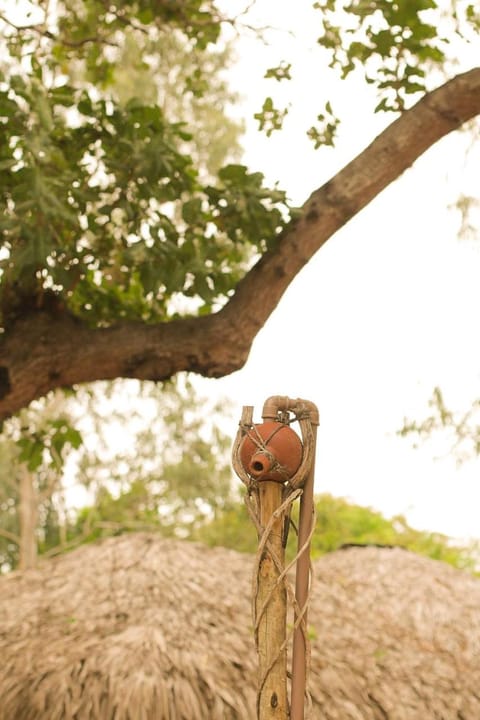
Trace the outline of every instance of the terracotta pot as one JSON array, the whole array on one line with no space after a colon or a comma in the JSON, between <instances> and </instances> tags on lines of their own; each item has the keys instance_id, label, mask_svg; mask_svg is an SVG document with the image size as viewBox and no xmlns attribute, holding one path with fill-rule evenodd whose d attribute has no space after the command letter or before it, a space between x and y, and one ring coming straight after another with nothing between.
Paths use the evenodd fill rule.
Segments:
<instances>
[{"instance_id":1,"label":"terracotta pot","mask_svg":"<svg viewBox=\"0 0 480 720\"><path fill-rule=\"evenodd\" d=\"M287 425L274 421L268 421L262 424L254 425L243 440L240 449L240 460L246 472L253 478L259 481L268 480L284 483L293 476L301 464L303 448L299 436Z\"/></svg>"}]
</instances>

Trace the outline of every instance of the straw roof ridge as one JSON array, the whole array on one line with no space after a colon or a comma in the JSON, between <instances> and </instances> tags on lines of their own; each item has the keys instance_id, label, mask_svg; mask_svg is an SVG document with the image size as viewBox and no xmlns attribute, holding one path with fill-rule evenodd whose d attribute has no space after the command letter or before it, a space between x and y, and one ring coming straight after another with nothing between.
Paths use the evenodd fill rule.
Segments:
<instances>
[{"instance_id":1,"label":"straw roof ridge","mask_svg":"<svg viewBox=\"0 0 480 720\"><path fill-rule=\"evenodd\" d=\"M0 578L0 720L254 720L256 663L251 624L251 579L253 557L230 550L166 539L146 532L112 537L41 563L37 569ZM314 563L315 576L309 613L312 646L310 688L313 700L312 720L480 720L480 581L469 574L398 548L352 547L324 556Z\"/></svg>"}]
</instances>

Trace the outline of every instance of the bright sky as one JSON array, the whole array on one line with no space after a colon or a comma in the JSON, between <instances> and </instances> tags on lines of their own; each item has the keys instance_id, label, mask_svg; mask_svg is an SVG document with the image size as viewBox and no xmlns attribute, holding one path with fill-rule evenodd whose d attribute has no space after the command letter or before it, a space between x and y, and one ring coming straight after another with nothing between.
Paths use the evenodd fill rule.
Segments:
<instances>
[{"instance_id":1,"label":"bright sky","mask_svg":"<svg viewBox=\"0 0 480 720\"><path fill-rule=\"evenodd\" d=\"M479 152L465 165L467 139L455 134L440 142L323 247L293 283L264 329L259 333L245 368L229 377L200 383L202 388L231 398L239 419L242 405L255 405L258 422L264 399L276 394L307 398L318 405L321 417L315 490L343 496L391 515L403 512L412 525L463 538L480 536L479 516L480 496L479 460L458 468L452 457L434 458L439 449L427 445L416 451L409 441L395 436L405 417L422 419L435 384L441 387L448 405L465 410L480 393L480 335L478 331L478 309L480 305L480 242L458 240L459 214L448 208L461 190L478 185ZM294 60L295 79L285 85L285 97L293 104L284 131L271 139L260 136L250 119L245 140L245 162L253 169L263 171L270 183L278 181L295 203L302 204L309 194L364 148L393 117L372 116L365 85L355 80L333 83L328 70L319 63L315 48L316 29L309 11L310 2L276 5L273 19L270 1L263 0L255 5L256 20L292 31L270 33L271 47L246 39L240 47L238 64L231 81L244 97L243 112L247 119L260 109L263 99L278 88L273 81L257 82L266 68L277 64L280 59ZM304 133L328 99L346 120L337 149L314 151Z\"/></svg>"}]
</instances>

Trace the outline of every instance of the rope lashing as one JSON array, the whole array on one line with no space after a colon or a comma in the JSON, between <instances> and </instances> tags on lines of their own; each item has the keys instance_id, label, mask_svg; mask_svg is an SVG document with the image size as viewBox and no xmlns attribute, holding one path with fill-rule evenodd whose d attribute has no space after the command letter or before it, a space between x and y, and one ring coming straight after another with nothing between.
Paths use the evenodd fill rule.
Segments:
<instances>
[{"instance_id":1,"label":"rope lashing","mask_svg":"<svg viewBox=\"0 0 480 720\"><path fill-rule=\"evenodd\" d=\"M239 450L241 463L253 481L272 480L284 484L291 478L300 465L303 451L301 440L295 432L286 424L276 421L268 421L261 424L256 424L246 429Z\"/></svg>"}]
</instances>

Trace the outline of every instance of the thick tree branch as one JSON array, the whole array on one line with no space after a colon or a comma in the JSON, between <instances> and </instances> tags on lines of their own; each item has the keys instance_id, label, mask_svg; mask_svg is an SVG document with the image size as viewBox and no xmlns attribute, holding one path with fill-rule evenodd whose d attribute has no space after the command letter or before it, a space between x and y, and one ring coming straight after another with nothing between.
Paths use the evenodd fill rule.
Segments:
<instances>
[{"instance_id":1,"label":"thick tree branch","mask_svg":"<svg viewBox=\"0 0 480 720\"><path fill-rule=\"evenodd\" d=\"M311 195L304 206L300 218L284 232L275 250L265 254L239 284L234 295L219 313L206 317L190 318L157 325L136 323L123 324L107 329L89 329L67 315L53 316L43 312L19 320L0 342L0 418L5 418L38 397L57 387L102 379L125 377L156 380L167 379L183 369L212 377L220 377L241 368L247 359L251 344L295 276L325 242L437 141L480 113L480 67L455 78L425 97L411 109L403 114L337 175Z\"/></svg>"},{"instance_id":2,"label":"thick tree branch","mask_svg":"<svg viewBox=\"0 0 480 720\"><path fill-rule=\"evenodd\" d=\"M234 296L223 311L234 316L244 312L251 321L250 331L252 341L259 328L265 323L294 277L331 236L344 225L408 168L429 148L446 135L480 113L480 68L476 68L451 80L436 90L426 95L413 107L404 113L384 131L360 154L322 187L314 191L302 208L301 218L285 232L278 248L273 252L265 255L239 284Z\"/></svg>"}]
</instances>

